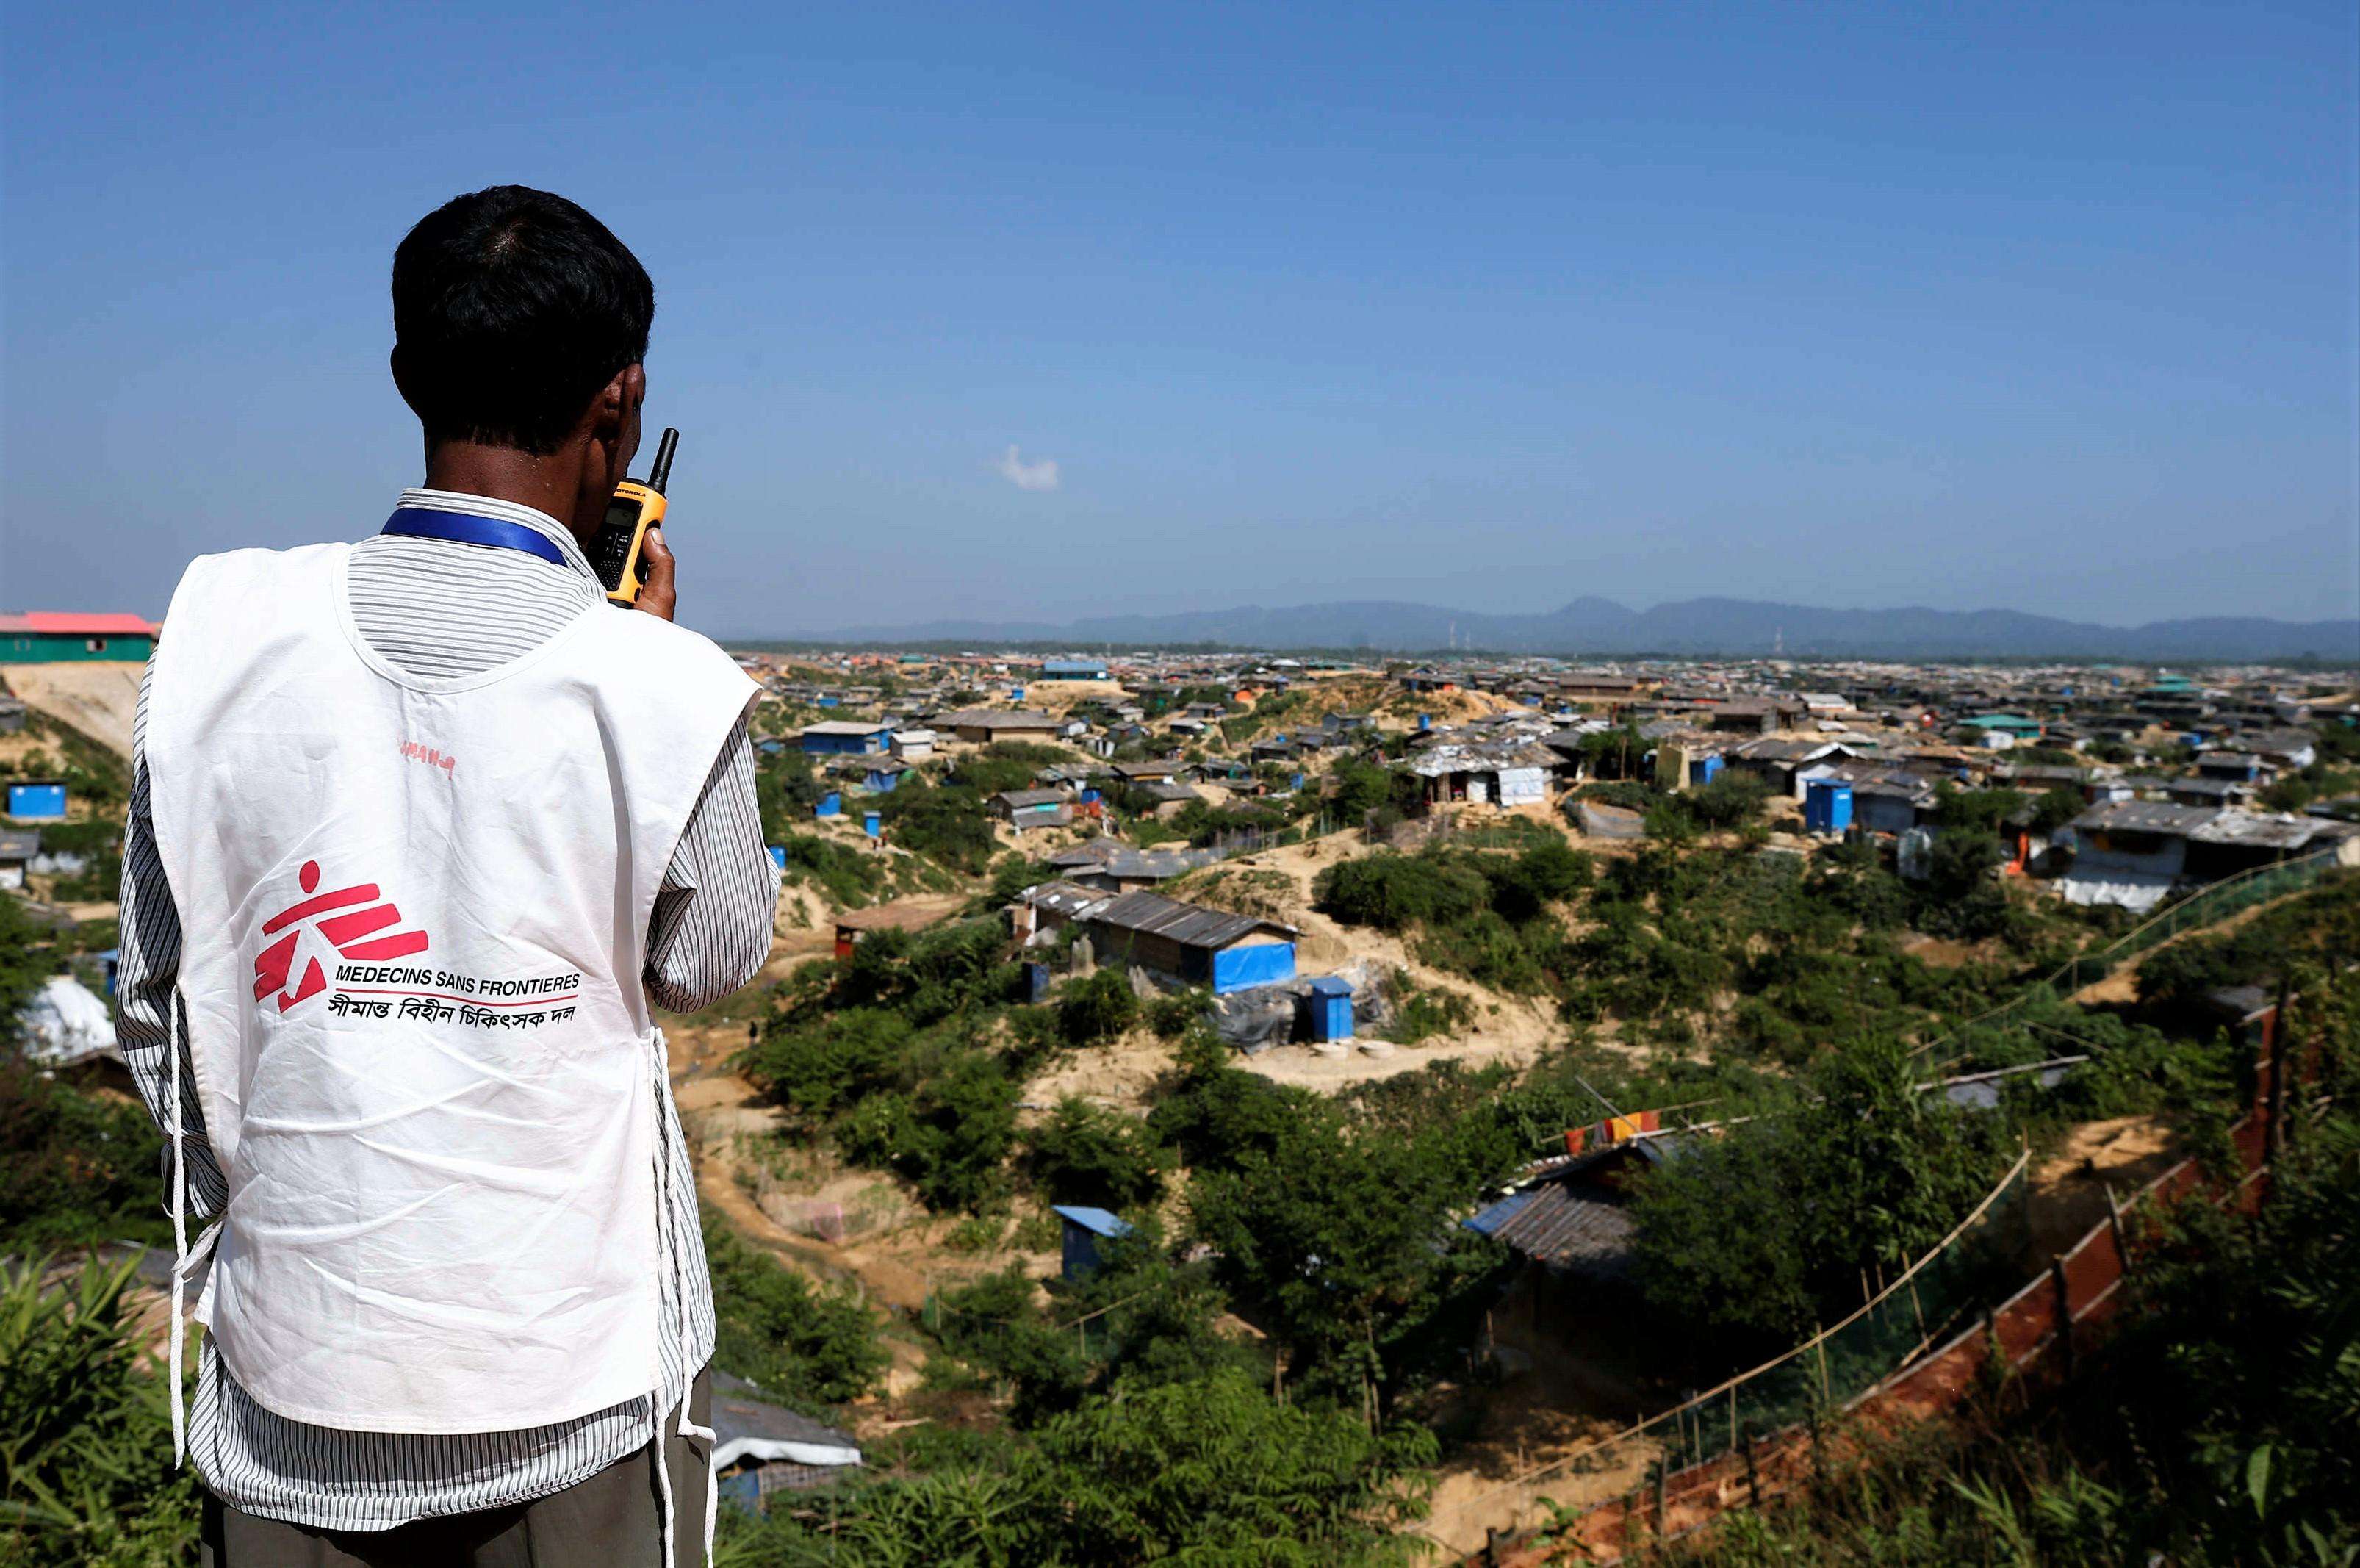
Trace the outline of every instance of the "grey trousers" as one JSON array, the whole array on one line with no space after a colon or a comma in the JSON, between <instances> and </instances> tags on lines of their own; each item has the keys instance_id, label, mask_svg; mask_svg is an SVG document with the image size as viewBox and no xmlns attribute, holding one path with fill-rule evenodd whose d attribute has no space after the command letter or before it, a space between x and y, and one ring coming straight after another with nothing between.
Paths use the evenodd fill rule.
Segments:
<instances>
[{"instance_id":1,"label":"grey trousers","mask_svg":"<svg viewBox=\"0 0 2360 1568\"><path fill-rule=\"evenodd\" d=\"M661 1500L652 1443L576 1485L533 1502L414 1523L382 1531L329 1531L242 1513L206 1494L201 1541L202 1568L629 1568L662 1563ZM674 1543L678 1568L703 1563L707 1460L702 1445L677 1434L677 1408L667 1420L666 1455L674 1506ZM692 1385L691 1416L697 1425L711 1425L710 1368Z\"/></svg>"}]
</instances>

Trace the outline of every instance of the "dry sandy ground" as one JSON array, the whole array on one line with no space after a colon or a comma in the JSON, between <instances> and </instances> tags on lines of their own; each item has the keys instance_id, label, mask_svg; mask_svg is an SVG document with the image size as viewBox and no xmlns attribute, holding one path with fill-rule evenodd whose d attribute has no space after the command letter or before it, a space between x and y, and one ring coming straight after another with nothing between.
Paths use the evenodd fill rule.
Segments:
<instances>
[{"instance_id":1,"label":"dry sandy ground","mask_svg":"<svg viewBox=\"0 0 2360 1568\"><path fill-rule=\"evenodd\" d=\"M139 684L147 665L142 662L9 665L5 677L8 687L30 707L51 716L129 758Z\"/></svg>"},{"instance_id":2,"label":"dry sandy ground","mask_svg":"<svg viewBox=\"0 0 2360 1568\"><path fill-rule=\"evenodd\" d=\"M1366 851L1361 833L1354 831L1238 858L1187 879L1181 895L1218 906L1273 916L1299 927L1298 956L1301 971L1317 974L1357 960L1406 972L1421 991L1459 994L1471 1003L1474 1017L1463 1034L1396 1048L1380 1058L1355 1049L1338 1058L1325 1057L1300 1044L1279 1047L1242 1060L1240 1066L1267 1077L1329 1092L1356 1083L1416 1070L1429 1061L1456 1058L1475 1067L1500 1060L1520 1068L1532 1062L1561 1032L1556 1005L1552 1001L1493 997L1465 981L1420 962L1399 937L1359 927L1348 930L1312 906L1312 882L1326 868Z\"/></svg>"},{"instance_id":3,"label":"dry sandy ground","mask_svg":"<svg viewBox=\"0 0 2360 1568\"><path fill-rule=\"evenodd\" d=\"M2060 1149L2038 1164L2033 1172L2031 1214L2035 1256L2043 1258L2070 1247L2096 1224L2107 1219L2107 1190L2122 1203L2188 1153L2173 1128L2158 1117L2122 1117L2076 1126Z\"/></svg>"}]
</instances>

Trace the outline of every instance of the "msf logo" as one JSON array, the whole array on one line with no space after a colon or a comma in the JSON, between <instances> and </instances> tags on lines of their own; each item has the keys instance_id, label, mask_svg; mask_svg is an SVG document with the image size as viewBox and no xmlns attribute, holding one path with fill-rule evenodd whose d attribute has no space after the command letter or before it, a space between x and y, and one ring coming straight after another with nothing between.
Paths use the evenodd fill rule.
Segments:
<instances>
[{"instance_id":1,"label":"msf logo","mask_svg":"<svg viewBox=\"0 0 2360 1568\"><path fill-rule=\"evenodd\" d=\"M316 861L305 862L298 874L304 897L267 921L262 935L279 938L260 952L255 962L255 999L259 1002L275 995L281 1014L327 988L319 952L330 948L340 958L361 960L392 959L428 949L429 936L420 929L376 935L403 920L399 909L389 901L381 901L377 884L361 884L318 894L321 871Z\"/></svg>"}]
</instances>

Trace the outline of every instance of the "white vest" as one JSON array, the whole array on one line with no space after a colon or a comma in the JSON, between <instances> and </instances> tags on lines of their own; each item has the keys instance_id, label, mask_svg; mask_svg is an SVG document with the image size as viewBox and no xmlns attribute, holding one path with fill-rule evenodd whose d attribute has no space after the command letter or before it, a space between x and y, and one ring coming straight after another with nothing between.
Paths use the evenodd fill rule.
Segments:
<instances>
[{"instance_id":1,"label":"white vest","mask_svg":"<svg viewBox=\"0 0 2360 1568\"><path fill-rule=\"evenodd\" d=\"M725 738L756 691L711 641L648 615L591 608L540 648L488 673L441 681L405 674L370 650L349 616L345 544L201 557L176 591L153 665L145 745L157 841L184 931L180 971L194 1082L229 1193L212 1274L197 1313L237 1382L267 1409L298 1420L348 1431L460 1432L531 1428L580 1417L658 1388L663 1181L658 1098L670 1090L642 981L649 921L661 880Z\"/></svg>"}]
</instances>

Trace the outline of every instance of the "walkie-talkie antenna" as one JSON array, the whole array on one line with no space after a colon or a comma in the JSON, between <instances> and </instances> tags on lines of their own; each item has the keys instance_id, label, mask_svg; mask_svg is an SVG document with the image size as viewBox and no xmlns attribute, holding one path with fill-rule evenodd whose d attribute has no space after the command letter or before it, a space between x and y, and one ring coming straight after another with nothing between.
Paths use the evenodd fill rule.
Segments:
<instances>
[{"instance_id":1,"label":"walkie-talkie antenna","mask_svg":"<svg viewBox=\"0 0 2360 1568\"><path fill-rule=\"evenodd\" d=\"M659 495L664 494L679 436L678 429L667 427L661 435L648 482L648 488Z\"/></svg>"}]
</instances>

